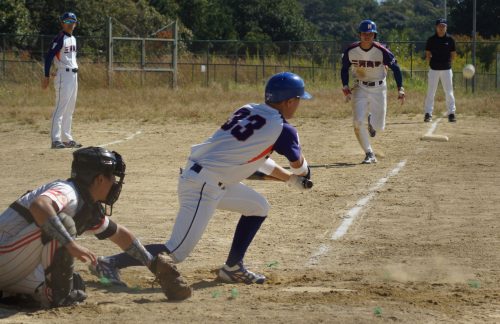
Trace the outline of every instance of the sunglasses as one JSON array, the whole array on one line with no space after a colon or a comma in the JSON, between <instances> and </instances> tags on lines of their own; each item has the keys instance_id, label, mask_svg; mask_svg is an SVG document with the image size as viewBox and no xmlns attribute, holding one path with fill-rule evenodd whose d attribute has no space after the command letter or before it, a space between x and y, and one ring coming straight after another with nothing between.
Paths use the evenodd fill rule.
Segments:
<instances>
[{"instance_id":1,"label":"sunglasses","mask_svg":"<svg viewBox=\"0 0 500 324\"><path fill-rule=\"evenodd\" d=\"M72 20L63 20L63 23L66 24L71 24L76 23L76 21Z\"/></svg>"}]
</instances>

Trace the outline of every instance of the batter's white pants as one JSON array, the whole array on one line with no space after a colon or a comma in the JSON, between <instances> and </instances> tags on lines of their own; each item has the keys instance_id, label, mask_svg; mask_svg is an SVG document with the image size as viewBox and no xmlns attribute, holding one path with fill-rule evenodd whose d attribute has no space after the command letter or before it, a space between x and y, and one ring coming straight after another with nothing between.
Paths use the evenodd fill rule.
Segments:
<instances>
[{"instance_id":1,"label":"batter's white pants","mask_svg":"<svg viewBox=\"0 0 500 324\"><path fill-rule=\"evenodd\" d=\"M178 189L178 196L180 206L170 239L167 241L166 245L174 262L178 263L187 258L201 238L206 228L216 209L220 209L237 212L239 215L252 216L267 216L270 207L266 199L254 190L242 183L238 183L227 185L219 185L216 174L209 174L204 168L198 174L190 169L192 163L188 163L185 169L179 178Z\"/></svg>"},{"instance_id":2,"label":"batter's white pants","mask_svg":"<svg viewBox=\"0 0 500 324\"><path fill-rule=\"evenodd\" d=\"M368 114L371 114L371 123L374 129L378 131L383 131L385 128L385 121L387 106L387 87L385 81L382 84L372 87L356 84L352 90L353 123L355 133L361 146L365 153L372 152L372 150L369 139L369 135L367 127L367 120Z\"/></svg>"},{"instance_id":3,"label":"batter's white pants","mask_svg":"<svg viewBox=\"0 0 500 324\"><path fill-rule=\"evenodd\" d=\"M63 69L57 71L57 75L54 82L56 97L56 103L54 112L52 118L51 136L52 142L56 141L67 142L73 140L72 134L71 133L72 119L75 108L78 88L78 84L77 73Z\"/></svg>"},{"instance_id":4,"label":"batter's white pants","mask_svg":"<svg viewBox=\"0 0 500 324\"><path fill-rule=\"evenodd\" d=\"M432 115L434 106L434 100L436 91L440 80L446 97L446 102L448 114L455 114L456 107L455 106L455 100L453 92L453 73L451 69L445 70L436 70L430 69L428 73L428 87L427 94L424 105L425 113Z\"/></svg>"},{"instance_id":5,"label":"batter's white pants","mask_svg":"<svg viewBox=\"0 0 500 324\"><path fill-rule=\"evenodd\" d=\"M39 300L43 299L48 300L52 294L44 284L35 295L36 290L45 280L45 274L44 269L48 268L52 261L55 252L58 247L58 243L54 240L44 245L41 240L41 230L33 223L14 235L0 230L0 290L9 293L18 293L29 294ZM14 211L9 209L5 212L14 213Z\"/></svg>"}]
</instances>

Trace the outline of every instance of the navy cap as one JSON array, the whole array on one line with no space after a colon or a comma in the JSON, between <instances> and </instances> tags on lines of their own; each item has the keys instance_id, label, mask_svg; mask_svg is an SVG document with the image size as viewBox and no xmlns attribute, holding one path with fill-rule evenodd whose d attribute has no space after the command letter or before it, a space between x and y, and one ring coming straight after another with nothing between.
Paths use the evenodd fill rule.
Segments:
<instances>
[{"instance_id":1,"label":"navy cap","mask_svg":"<svg viewBox=\"0 0 500 324\"><path fill-rule=\"evenodd\" d=\"M60 16L60 20L63 22L66 21L77 22L77 18L75 14L71 12L67 12Z\"/></svg>"},{"instance_id":2,"label":"navy cap","mask_svg":"<svg viewBox=\"0 0 500 324\"><path fill-rule=\"evenodd\" d=\"M443 18L440 18L436 20L435 24L436 26L440 24L448 25L447 24L447 20Z\"/></svg>"}]
</instances>

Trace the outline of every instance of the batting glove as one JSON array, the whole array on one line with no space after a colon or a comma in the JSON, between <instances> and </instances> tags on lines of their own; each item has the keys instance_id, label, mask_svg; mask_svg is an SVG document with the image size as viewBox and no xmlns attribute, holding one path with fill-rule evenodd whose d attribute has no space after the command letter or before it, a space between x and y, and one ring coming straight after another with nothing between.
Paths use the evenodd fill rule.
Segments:
<instances>
[{"instance_id":1,"label":"batting glove","mask_svg":"<svg viewBox=\"0 0 500 324\"><path fill-rule=\"evenodd\" d=\"M286 184L291 187L294 187L300 190L300 191L304 191L312 188L313 184L313 182L305 177L303 176L298 176L293 174L293 176L292 174L287 182L286 180Z\"/></svg>"},{"instance_id":2,"label":"batting glove","mask_svg":"<svg viewBox=\"0 0 500 324\"><path fill-rule=\"evenodd\" d=\"M351 90L348 85L345 85L342 89L343 93L345 97L345 101L348 102L351 100L351 96L352 94Z\"/></svg>"},{"instance_id":3,"label":"batting glove","mask_svg":"<svg viewBox=\"0 0 500 324\"><path fill-rule=\"evenodd\" d=\"M401 100L401 104L403 104L405 100L405 94L404 89L405 88L402 87L398 88L398 100Z\"/></svg>"}]
</instances>

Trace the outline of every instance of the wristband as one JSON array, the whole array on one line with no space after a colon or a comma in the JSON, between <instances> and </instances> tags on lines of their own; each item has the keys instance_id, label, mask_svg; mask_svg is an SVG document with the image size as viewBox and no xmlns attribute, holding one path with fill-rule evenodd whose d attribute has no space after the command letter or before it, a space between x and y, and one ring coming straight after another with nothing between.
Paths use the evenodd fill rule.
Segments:
<instances>
[{"instance_id":1,"label":"wristband","mask_svg":"<svg viewBox=\"0 0 500 324\"><path fill-rule=\"evenodd\" d=\"M309 169L308 166L308 164L305 158L304 157L302 165L298 168L289 167L291 168L289 169L293 172L292 173L296 175L300 175L307 174Z\"/></svg>"}]
</instances>

